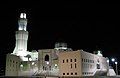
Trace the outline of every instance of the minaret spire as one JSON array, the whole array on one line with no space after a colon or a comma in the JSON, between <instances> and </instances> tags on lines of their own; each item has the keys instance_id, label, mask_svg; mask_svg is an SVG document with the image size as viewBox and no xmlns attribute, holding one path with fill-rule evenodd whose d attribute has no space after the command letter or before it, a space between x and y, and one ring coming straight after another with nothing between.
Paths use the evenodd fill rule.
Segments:
<instances>
[{"instance_id":1,"label":"minaret spire","mask_svg":"<svg viewBox=\"0 0 120 78\"><path fill-rule=\"evenodd\" d=\"M20 19L18 21L18 26L19 24L18 30L22 30L26 31L27 25L26 13L21 13L20 15Z\"/></svg>"},{"instance_id":2,"label":"minaret spire","mask_svg":"<svg viewBox=\"0 0 120 78\"><path fill-rule=\"evenodd\" d=\"M17 55L18 56L26 56L27 54L27 45L28 37L27 24L26 13L22 13L21 12L20 17L18 20L18 32L17 30L15 35L16 37L16 43L15 48L13 52L13 54Z\"/></svg>"}]
</instances>

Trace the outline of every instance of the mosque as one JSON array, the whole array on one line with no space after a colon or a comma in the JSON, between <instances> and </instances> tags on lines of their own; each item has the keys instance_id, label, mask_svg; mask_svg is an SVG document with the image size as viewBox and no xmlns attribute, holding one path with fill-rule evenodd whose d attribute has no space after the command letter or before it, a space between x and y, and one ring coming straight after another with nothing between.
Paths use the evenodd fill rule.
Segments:
<instances>
[{"instance_id":1,"label":"mosque","mask_svg":"<svg viewBox=\"0 0 120 78\"><path fill-rule=\"evenodd\" d=\"M28 35L29 35L28 31L27 30L27 22L26 13L21 13L18 22L18 29L16 32L15 36L16 38L16 42L15 47L13 53L10 53L6 55L6 65L5 76L43 76L41 75L48 76L60 76L58 77L67 76L74 77L87 76L102 75L106 75L110 74L109 71L109 64L107 61L108 59L102 55L101 51L97 51L96 55L95 53L93 54L82 50L78 50L74 51L70 48L68 48L66 43L59 43L59 42L55 44L55 48L51 49L41 49L37 51L35 50L31 51L31 52L27 50ZM113 75L115 75L115 72L113 72Z\"/></svg>"}]
</instances>

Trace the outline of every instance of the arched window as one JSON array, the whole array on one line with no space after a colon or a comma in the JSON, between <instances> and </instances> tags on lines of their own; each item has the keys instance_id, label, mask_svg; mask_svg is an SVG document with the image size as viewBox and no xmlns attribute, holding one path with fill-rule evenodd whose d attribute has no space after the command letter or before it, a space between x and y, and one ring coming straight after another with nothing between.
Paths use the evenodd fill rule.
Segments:
<instances>
[{"instance_id":1,"label":"arched window","mask_svg":"<svg viewBox=\"0 0 120 78\"><path fill-rule=\"evenodd\" d=\"M49 61L49 55L46 55L45 57L45 61Z\"/></svg>"}]
</instances>

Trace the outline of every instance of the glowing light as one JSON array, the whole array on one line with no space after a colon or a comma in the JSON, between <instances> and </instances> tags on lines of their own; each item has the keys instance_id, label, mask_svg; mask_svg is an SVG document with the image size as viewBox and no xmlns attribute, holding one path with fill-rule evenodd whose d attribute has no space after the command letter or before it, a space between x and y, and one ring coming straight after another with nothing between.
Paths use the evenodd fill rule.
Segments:
<instances>
[{"instance_id":1,"label":"glowing light","mask_svg":"<svg viewBox=\"0 0 120 78\"><path fill-rule=\"evenodd\" d=\"M107 63L109 63L109 60L107 60Z\"/></svg>"},{"instance_id":2,"label":"glowing light","mask_svg":"<svg viewBox=\"0 0 120 78\"><path fill-rule=\"evenodd\" d=\"M101 53L101 51L98 51L97 55L102 56L103 56Z\"/></svg>"},{"instance_id":3,"label":"glowing light","mask_svg":"<svg viewBox=\"0 0 120 78\"><path fill-rule=\"evenodd\" d=\"M17 56L26 56L27 55L26 51L18 51Z\"/></svg>"},{"instance_id":4,"label":"glowing light","mask_svg":"<svg viewBox=\"0 0 120 78\"><path fill-rule=\"evenodd\" d=\"M57 67L57 64L55 64L55 67Z\"/></svg>"},{"instance_id":5,"label":"glowing light","mask_svg":"<svg viewBox=\"0 0 120 78\"><path fill-rule=\"evenodd\" d=\"M115 64L118 64L116 61Z\"/></svg>"},{"instance_id":6,"label":"glowing light","mask_svg":"<svg viewBox=\"0 0 120 78\"><path fill-rule=\"evenodd\" d=\"M36 63L32 62L32 66L33 65Z\"/></svg>"},{"instance_id":7,"label":"glowing light","mask_svg":"<svg viewBox=\"0 0 120 78\"><path fill-rule=\"evenodd\" d=\"M21 67L23 67L22 63L20 66Z\"/></svg>"},{"instance_id":8,"label":"glowing light","mask_svg":"<svg viewBox=\"0 0 120 78\"><path fill-rule=\"evenodd\" d=\"M115 60L114 58L111 59L113 63Z\"/></svg>"},{"instance_id":9,"label":"glowing light","mask_svg":"<svg viewBox=\"0 0 120 78\"><path fill-rule=\"evenodd\" d=\"M49 64L48 60L47 63L46 61L47 65Z\"/></svg>"},{"instance_id":10,"label":"glowing light","mask_svg":"<svg viewBox=\"0 0 120 78\"><path fill-rule=\"evenodd\" d=\"M29 61L32 61L32 58L29 58Z\"/></svg>"},{"instance_id":11,"label":"glowing light","mask_svg":"<svg viewBox=\"0 0 120 78\"><path fill-rule=\"evenodd\" d=\"M25 13L21 13L20 16L20 18L26 18L26 14Z\"/></svg>"}]
</instances>

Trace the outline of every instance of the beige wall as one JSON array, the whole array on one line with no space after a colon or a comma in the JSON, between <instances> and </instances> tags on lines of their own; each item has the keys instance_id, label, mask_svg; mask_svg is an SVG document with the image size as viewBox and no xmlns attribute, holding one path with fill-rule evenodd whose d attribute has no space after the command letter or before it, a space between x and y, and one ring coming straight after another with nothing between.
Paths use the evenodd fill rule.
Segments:
<instances>
[{"instance_id":1,"label":"beige wall","mask_svg":"<svg viewBox=\"0 0 120 78\"><path fill-rule=\"evenodd\" d=\"M69 52L60 52L59 55L59 76L80 76L82 75L81 70L81 58L80 51L71 51ZM65 75L62 74L65 73ZM63 62L64 59L64 64ZM76 58L76 62L75 61ZM68 63L67 61L68 59ZM72 59L72 63L71 61ZM76 67L75 66L76 63ZM72 64L72 68L71 66ZM69 72L69 75L68 74ZM76 74L75 75L75 73L76 73Z\"/></svg>"},{"instance_id":2,"label":"beige wall","mask_svg":"<svg viewBox=\"0 0 120 78\"><path fill-rule=\"evenodd\" d=\"M106 58L98 55L87 52L80 50L82 59L83 59L82 62L82 72L83 76L91 76L96 74L96 72L102 71L103 72L107 72L107 68L108 70L107 66L108 68L107 59ZM100 69L97 68L97 66L98 62L100 66ZM99 59L99 62L98 61Z\"/></svg>"},{"instance_id":3,"label":"beige wall","mask_svg":"<svg viewBox=\"0 0 120 78\"><path fill-rule=\"evenodd\" d=\"M18 76L19 68L20 62L20 58L18 56L10 54L7 54L6 57L6 67L5 76Z\"/></svg>"}]
</instances>

